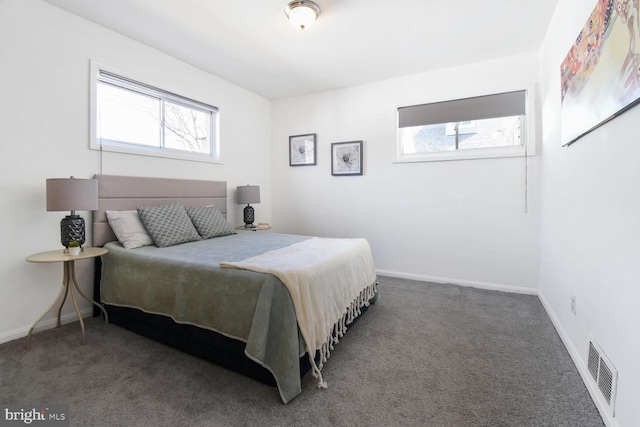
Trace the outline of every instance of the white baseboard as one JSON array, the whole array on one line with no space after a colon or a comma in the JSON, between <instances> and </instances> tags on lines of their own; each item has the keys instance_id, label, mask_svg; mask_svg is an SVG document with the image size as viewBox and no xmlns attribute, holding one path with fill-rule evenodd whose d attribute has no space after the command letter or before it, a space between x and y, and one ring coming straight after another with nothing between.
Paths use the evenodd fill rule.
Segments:
<instances>
[{"instance_id":1,"label":"white baseboard","mask_svg":"<svg viewBox=\"0 0 640 427\"><path fill-rule=\"evenodd\" d=\"M26 337L31 326L31 325L19 329L0 334L0 344ZM57 318L46 319L38 323L33 333L55 328L57 324ZM61 316L61 324L67 324L78 320L77 314L73 312ZM80 311L83 318L91 317L93 314L93 306Z\"/></svg>"},{"instance_id":2,"label":"white baseboard","mask_svg":"<svg viewBox=\"0 0 640 427\"><path fill-rule=\"evenodd\" d=\"M580 352L576 348L561 324L542 292L539 292L538 296L543 306L571 357L574 363L602 418L607 427L618 427L618 423L613 418L610 412L609 408L594 382L590 374L586 365L584 365L583 360L580 356ZM585 349L586 352L586 344Z\"/></svg>"},{"instance_id":3,"label":"white baseboard","mask_svg":"<svg viewBox=\"0 0 640 427\"><path fill-rule=\"evenodd\" d=\"M482 289L524 294L533 295L538 295L538 290L534 288L528 288L509 285L497 284L459 279L430 276L409 273L405 273L385 270L376 270L376 273L380 275L385 276L430 282L445 284L449 283L462 286L478 288Z\"/></svg>"}]
</instances>

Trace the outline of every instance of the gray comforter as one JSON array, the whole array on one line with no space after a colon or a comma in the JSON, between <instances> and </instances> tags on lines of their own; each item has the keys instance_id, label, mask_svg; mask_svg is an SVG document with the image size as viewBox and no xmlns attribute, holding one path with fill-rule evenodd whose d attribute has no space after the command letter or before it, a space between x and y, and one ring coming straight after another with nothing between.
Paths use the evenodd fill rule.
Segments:
<instances>
[{"instance_id":1,"label":"gray comforter","mask_svg":"<svg viewBox=\"0 0 640 427\"><path fill-rule=\"evenodd\" d=\"M286 288L275 276L243 270L220 268L218 263L238 261L305 240L310 237L272 233L242 232L238 234L163 248L150 246L134 249L125 249L115 241L104 246L110 251L103 256L101 290L102 301L107 304L135 308L151 313L169 316L179 323L187 323L218 332L232 338L246 342L245 354L272 372L276 381L283 402L287 403L301 392L299 359L304 353L304 343L299 333L293 304Z\"/></svg>"}]
</instances>

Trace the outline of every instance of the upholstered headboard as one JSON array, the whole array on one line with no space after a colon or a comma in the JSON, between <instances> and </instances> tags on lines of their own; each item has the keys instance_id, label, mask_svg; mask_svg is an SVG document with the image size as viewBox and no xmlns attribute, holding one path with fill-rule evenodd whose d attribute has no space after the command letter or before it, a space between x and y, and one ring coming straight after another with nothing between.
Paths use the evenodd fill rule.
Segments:
<instances>
[{"instance_id":1,"label":"upholstered headboard","mask_svg":"<svg viewBox=\"0 0 640 427\"><path fill-rule=\"evenodd\" d=\"M106 210L134 210L138 207L156 206L175 203L181 203L186 206L200 206L215 205L225 217L227 210L227 190L226 181L217 181L195 180L105 175L94 175L98 182L98 209L93 212L93 246L101 246L108 242L117 240L107 220Z\"/></svg>"}]
</instances>

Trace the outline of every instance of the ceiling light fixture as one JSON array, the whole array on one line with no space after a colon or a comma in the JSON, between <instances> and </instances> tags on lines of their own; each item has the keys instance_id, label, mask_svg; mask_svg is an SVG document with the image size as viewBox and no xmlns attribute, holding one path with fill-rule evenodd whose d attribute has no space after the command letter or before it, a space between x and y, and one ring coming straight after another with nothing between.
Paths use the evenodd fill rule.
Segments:
<instances>
[{"instance_id":1,"label":"ceiling light fixture","mask_svg":"<svg viewBox=\"0 0 640 427\"><path fill-rule=\"evenodd\" d=\"M312 24L320 14L320 9L318 5L312 1L308 0L297 0L289 2L285 9L285 13L294 26L303 30Z\"/></svg>"}]
</instances>

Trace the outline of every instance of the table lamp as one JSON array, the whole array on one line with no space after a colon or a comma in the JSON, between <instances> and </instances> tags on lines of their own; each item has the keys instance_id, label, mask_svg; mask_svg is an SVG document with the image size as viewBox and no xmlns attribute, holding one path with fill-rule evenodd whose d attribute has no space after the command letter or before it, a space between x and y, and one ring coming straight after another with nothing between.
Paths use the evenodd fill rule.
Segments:
<instances>
[{"instance_id":1,"label":"table lamp","mask_svg":"<svg viewBox=\"0 0 640 427\"><path fill-rule=\"evenodd\" d=\"M98 208L98 181L94 179L77 179L73 176L69 178L55 178L46 180L46 211L70 211L70 215L65 216L60 223L61 241L62 245L68 248L70 242L78 242L81 247L85 241L85 222L83 218L76 214L76 211L83 211L94 210Z\"/></svg>"},{"instance_id":2,"label":"table lamp","mask_svg":"<svg viewBox=\"0 0 640 427\"><path fill-rule=\"evenodd\" d=\"M260 203L260 187L253 185L248 185L244 186L237 186L237 204L248 204L244 209L244 216L245 228L256 228L253 224L255 220L254 212L254 208L249 203Z\"/></svg>"}]
</instances>

